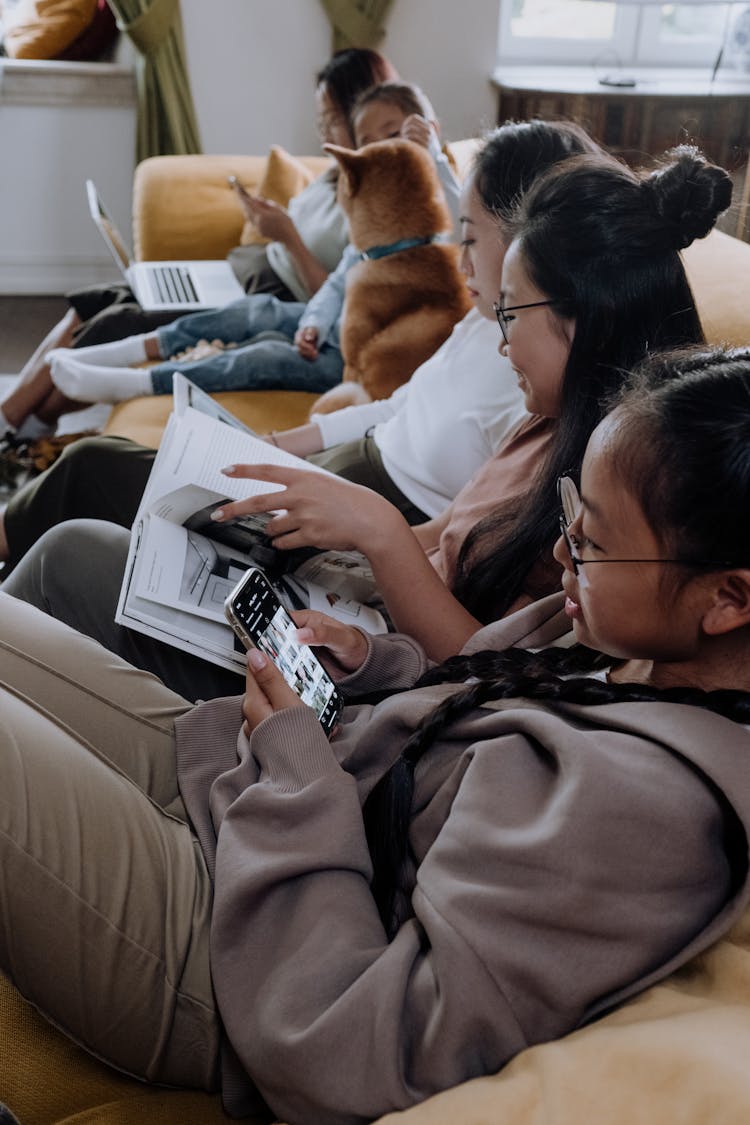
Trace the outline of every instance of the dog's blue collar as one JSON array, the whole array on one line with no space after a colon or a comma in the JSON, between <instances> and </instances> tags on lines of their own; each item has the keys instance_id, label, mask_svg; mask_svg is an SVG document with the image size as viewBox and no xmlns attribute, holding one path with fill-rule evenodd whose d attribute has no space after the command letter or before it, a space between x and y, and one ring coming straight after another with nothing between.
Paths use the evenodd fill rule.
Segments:
<instances>
[{"instance_id":1,"label":"dog's blue collar","mask_svg":"<svg viewBox=\"0 0 750 1125\"><path fill-rule=\"evenodd\" d=\"M393 243L373 246L360 253L360 260L376 260L405 250L446 240L446 236L441 234L434 234L429 236L401 239Z\"/></svg>"}]
</instances>

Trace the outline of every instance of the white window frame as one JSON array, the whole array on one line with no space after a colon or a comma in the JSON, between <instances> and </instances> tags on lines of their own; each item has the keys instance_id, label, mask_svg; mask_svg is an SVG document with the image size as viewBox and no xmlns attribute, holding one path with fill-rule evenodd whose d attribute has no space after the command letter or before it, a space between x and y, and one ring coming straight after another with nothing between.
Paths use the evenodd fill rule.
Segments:
<instances>
[{"instance_id":1,"label":"white window frame","mask_svg":"<svg viewBox=\"0 0 750 1125\"><path fill-rule=\"evenodd\" d=\"M512 0L500 0L498 63L504 63L558 66L588 64L595 65L658 66L662 68L678 68L711 65L724 41L731 13L731 4L727 4L726 12L718 11L717 35L698 44L676 48L672 45L666 48L660 43L658 38L660 10L656 7L643 6L633 3L619 4L616 9L614 29L611 38L597 39L513 37L511 27Z\"/></svg>"},{"instance_id":2,"label":"white window frame","mask_svg":"<svg viewBox=\"0 0 750 1125\"><path fill-rule=\"evenodd\" d=\"M713 63L726 40L731 14L731 3L727 3L725 12L717 7L716 33L711 37L702 40L698 43L676 47L672 45L665 47L659 42L659 23L660 11L658 7L646 7L642 9L640 33L637 46L637 64L647 66L674 67L705 66Z\"/></svg>"}]
</instances>

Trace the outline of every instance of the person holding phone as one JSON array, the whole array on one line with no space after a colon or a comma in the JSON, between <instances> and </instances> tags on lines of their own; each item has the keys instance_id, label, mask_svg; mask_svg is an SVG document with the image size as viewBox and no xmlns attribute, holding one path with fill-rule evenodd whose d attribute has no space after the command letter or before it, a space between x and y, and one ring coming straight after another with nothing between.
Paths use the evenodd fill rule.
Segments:
<instances>
[{"instance_id":1,"label":"person holding phone","mask_svg":"<svg viewBox=\"0 0 750 1125\"><path fill-rule=\"evenodd\" d=\"M238 637L246 648L259 650L269 657L282 672L287 683L315 713L327 735L334 730L344 704L333 682L309 647L299 641L295 624L262 571L251 566L225 601L225 615Z\"/></svg>"},{"instance_id":2,"label":"person holding phone","mask_svg":"<svg viewBox=\"0 0 750 1125\"><path fill-rule=\"evenodd\" d=\"M270 293L252 293L220 308L190 313L173 319L153 332L141 333L109 343L76 348L58 348L46 353L47 370L36 382L56 387L67 403L116 402L144 394L171 394L174 371L181 371L205 391L257 389L284 389L323 392L340 382L343 369L340 339L347 276L361 258L360 248L348 243L338 264L307 302L281 299ZM419 88L405 83L382 83L365 92L350 111L356 144L360 145L363 134L375 139L387 139L395 126L398 137L410 118L423 117L430 139L411 142L423 145L430 153L449 211L457 207L458 185L452 169L437 140L437 125L431 105ZM425 216L432 216L438 230L452 222L431 184L425 187ZM381 103L389 107L389 115L377 114ZM155 359L155 364L144 371L142 363ZM422 139L422 133L410 129L409 135Z\"/></svg>"},{"instance_id":3,"label":"person holding phone","mask_svg":"<svg viewBox=\"0 0 750 1125\"><path fill-rule=\"evenodd\" d=\"M337 170L330 168L299 193L286 209L268 202L263 205L262 230L273 241L269 244L234 248L228 260L248 293L268 293L282 300L308 301L338 264L348 240L345 217L336 200ZM0 440L8 433L30 440L53 429L60 414L76 407L50 385L47 353L56 348L77 348L119 340L136 333L151 331L175 318L172 313L149 313L141 309L127 285L91 286L67 295L71 308L39 345L20 373L17 385L0 405ZM381 53L369 48L348 47L336 52L316 75L315 104L317 129L321 143L337 143L349 148L354 141L348 116L358 95L373 85L400 77L396 69Z\"/></svg>"},{"instance_id":4,"label":"person holding phone","mask_svg":"<svg viewBox=\"0 0 750 1125\"><path fill-rule=\"evenodd\" d=\"M739 514L750 506L750 352L700 348L654 357L588 441L580 477L561 480L556 552L564 591L482 630L456 658L431 669L421 646L403 635L372 637L313 613L299 616L350 704L333 739L262 651L250 650L245 694L193 706L162 684L30 606L0 592L0 968L47 1018L99 1058L146 1081L220 1092L233 1117L270 1113L291 1125L355 1125L407 1108L467 1079L497 1072L528 1046L562 1038L684 966L724 934L750 903L750 530ZM374 690L386 699L356 702Z\"/></svg>"}]
</instances>

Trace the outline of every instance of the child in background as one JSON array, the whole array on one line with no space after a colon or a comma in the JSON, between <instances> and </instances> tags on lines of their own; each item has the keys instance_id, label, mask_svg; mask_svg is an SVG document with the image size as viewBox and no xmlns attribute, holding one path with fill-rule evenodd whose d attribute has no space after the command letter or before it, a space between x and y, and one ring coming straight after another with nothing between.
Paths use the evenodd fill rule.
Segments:
<instances>
[{"instance_id":1,"label":"child in background","mask_svg":"<svg viewBox=\"0 0 750 1125\"><path fill-rule=\"evenodd\" d=\"M239 246L229 253L229 262L248 293L270 293L284 300L308 301L336 266L347 243L345 216L337 202L337 167L332 167L317 177L290 201L288 209L266 200L256 206L255 223L260 233L272 240L266 245ZM71 307L28 359L11 394L0 404L0 440L8 433L29 441L52 430L59 415L74 408L50 382L46 356L52 348L80 347L117 340L138 332L150 331L172 320L173 315L143 311L129 287L120 283L89 286L66 295ZM336 52L316 75L315 106L319 142L349 146L354 143L349 117L356 98L374 84L399 78L396 70L384 56L370 48L345 48Z\"/></svg>"},{"instance_id":2,"label":"child in background","mask_svg":"<svg viewBox=\"0 0 750 1125\"><path fill-rule=\"evenodd\" d=\"M71 400L83 402L116 402L144 394L171 394L173 372L180 371L207 392L252 389L282 389L323 392L340 381L343 368L339 339L346 275L359 258L359 252L349 244L339 264L307 304L263 294L248 295L221 309L185 315L153 332L86 348L54 350L48 354L51 382ZM408 84L390 83L371 89L361 107L356 102L351 116L356 144L387 139L395 132L429 149L437 128L432 107L419 89ZM436 163L445 194L456 210L459 187L445 156L433 145ZM199 361L167 359L199 344L203 339L233 345ZM161 361L148 370L132 366L149 360Z\"/></svg>"}]
</instances>

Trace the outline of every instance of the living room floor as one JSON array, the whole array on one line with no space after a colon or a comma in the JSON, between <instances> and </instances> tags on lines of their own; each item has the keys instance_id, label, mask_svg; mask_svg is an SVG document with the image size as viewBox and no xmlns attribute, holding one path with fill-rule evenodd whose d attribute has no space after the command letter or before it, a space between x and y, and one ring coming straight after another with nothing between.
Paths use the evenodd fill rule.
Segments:
<instances>
[{"instance_id":1,"label":"living room floor","mask_svg":"<svg viewBox=\"0 0 750 1125\"><path fill-rule=\"evenodd\" d=\"M62 318L69 306L64 296L2 296L0 300L0 402L6 396L26 361L49 331ZM67 415L61 421L60 432L74 432L103 425L110 409L101 405Z\"/></svg>"},{"instance_id":2,"label":"living room floor","mask_svg":"<svg viewBox=\"0 0 750 1125\"><path fill-rule=\"evenodd\" d=\"M43 337L64 314L68 307L66 300L61 296L21 297L5 296L0 298L0 375L17 374Z\"/></svg>"}]
</instances>

